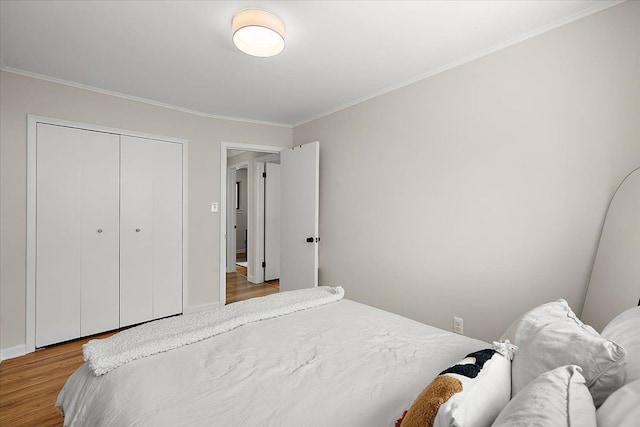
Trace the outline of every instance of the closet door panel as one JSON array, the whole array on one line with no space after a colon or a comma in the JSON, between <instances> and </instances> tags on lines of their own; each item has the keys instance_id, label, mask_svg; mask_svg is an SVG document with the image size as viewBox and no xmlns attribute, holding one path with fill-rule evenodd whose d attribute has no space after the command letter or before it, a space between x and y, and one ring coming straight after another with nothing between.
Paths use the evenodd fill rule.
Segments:
<instances>
[{"instance_id":1,"label":"closet door panel","mask_svg":"<svg viewBox=\"0 0 640 427\"><path fill-rule=\"evenodd\" d=\"M117 275L118 267L117 206L118 182L118 136L53 125L37 124L36 159L37 163L36 182L36 346L40 347L82 336L82 323L107 325L105 329L110 329L118 315L117 297L118 287ZM101 307L96 312L87 312L81 307L84 303ZM96 233L99 226L111 232ZM102 171L108 174L100 177L95 171ZM98 263L101 269L92 271ZM94 195L85 200L88 194Z\"/></svg>"},{"instance_id":2,"label":"closet door panel","mask_svg":"<svg viewBox=\"0 0 640 427\"><path fill-rule=\"evenodd\" d=\"M37 165L36 188L37 195L36 220L37 235L36 240L36 348L75 338L80 337L81 235L81 200L81 141L75 130L54 126L37 124Z\"/></svg>"},{"instance_id":3,"label":"closet door panel","mask_svg":"<svg viewBox=\"0 0 640 427\"><path fill-rule=\"evenodd\" d=\"M81 314L81 337L119 328L119 135L108 135L92 132L94 138L88 138L83 145L83 172L81 196L83 207L82 211Z\"/></svg>"},{"instance_id":4,"label":"closet door panel","mask_svg":"<svg viewBox=\"0 0 640 427\"><path fill-rule=\"evenodd\" d=\"M153 153L154 164L153 169L154 190L153 195L153 281L154 285L153 300L153 317L157 319L182 312L182 179L182 144L159 142L154 144Z\"/></svg>"},{"instance_id":5,"label":"closet door panel","mask_svg":"<svg viewBox=\"0 0 640 427\"><path fill-rule=\"evenodd\" d=\"M141 138L121 136L121 163L120 192L121 196L120 235L120 327L147 321L153 319L153 194L154 190L153 175L153 141Z\"/></svg>"}]
</instances>

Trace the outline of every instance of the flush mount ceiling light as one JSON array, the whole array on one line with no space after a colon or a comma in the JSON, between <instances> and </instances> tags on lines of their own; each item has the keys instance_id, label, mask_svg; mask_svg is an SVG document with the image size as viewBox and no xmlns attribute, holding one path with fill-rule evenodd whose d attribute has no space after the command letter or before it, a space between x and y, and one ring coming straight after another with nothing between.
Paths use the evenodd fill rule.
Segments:
<instances>
[{"instance_id":1,"label":"flush mount ceiling light","mask_svg":"<svg viewBox=\"0 0 640 427\"><path fill-rule=\"evenodd\" d=\"M232 27L233 41L236 47L243 52L253 56L262 57L270 57L278 54L284 49L285 43L284 41L285 31L284 23L276 16L266 11L258 9L246 9L238 11L232 21Z\"/></svg>"}]
</instances>

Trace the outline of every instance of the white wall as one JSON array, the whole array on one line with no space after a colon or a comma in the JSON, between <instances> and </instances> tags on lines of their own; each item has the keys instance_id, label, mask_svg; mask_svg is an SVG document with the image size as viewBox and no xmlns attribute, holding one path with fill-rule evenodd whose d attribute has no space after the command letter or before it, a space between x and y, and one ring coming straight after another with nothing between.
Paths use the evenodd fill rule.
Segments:
<instances>
[{"instance_id":1,"label":"white wall","mask_svg":"<svg viewBox=\"0 0 640 427\"><path fill-rule=\"evenodd\" d=\"M219 214L210 213L210 202L220 200L220 141L279 146L291 146L292 132L290 128L210 118L22 76L6 72L0 72L0 117L1 121L0 140L0 309L0 349L9 349L25 344L25 286L26 208L26 145L27 113L185 139L189 140L189 201L188 272L189 278L188 305L197 305L217 302L219 297Z\"/></svg>"},{"instance_id":2,"label":"white wall","mask_svg":"<svg viewBox=\"0 0 640 427\"><path fill-rule=\"evenodd\" d=\"M345 286L347 297L451 330L453 315L464 317L466 334L487 340L497 339L515 317L535 305L562 297L579 313L606 207L618 183L640 162L640 3L630 1L443 73L331 115L294 128L294 144L320 139L320 284Z\"/></svg>"}]
</instances>

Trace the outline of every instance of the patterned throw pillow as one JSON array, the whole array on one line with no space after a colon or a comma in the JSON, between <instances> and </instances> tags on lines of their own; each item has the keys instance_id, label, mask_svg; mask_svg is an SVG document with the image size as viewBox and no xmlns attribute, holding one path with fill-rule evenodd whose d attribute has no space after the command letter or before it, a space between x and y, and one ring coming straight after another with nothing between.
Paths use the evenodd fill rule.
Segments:
<instances>
[{"instance_id":1,"label":"patterned throw pillow","mask_svg":"<svg viewBox=\"0 0 640 427\"><path fill-rule=\"evenodd\" d=\"M444 426L485 427L490 425L508 402L510 397L511 371L511 360L516 347L507 341L493 343L493 348L481 350L470 354L457 364L445 370L425 388L411 406L396 423L396 427L439 427Z\"/></svg>"}]
</instances>

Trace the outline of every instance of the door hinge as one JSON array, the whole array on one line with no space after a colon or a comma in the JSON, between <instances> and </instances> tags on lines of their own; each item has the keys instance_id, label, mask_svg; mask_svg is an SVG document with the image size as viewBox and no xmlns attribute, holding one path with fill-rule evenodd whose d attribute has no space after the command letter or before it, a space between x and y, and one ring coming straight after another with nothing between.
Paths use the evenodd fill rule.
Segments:
<instances>
[{"instance_id":1,"label":"door hinge","mask_svg":"<svg viewBox=\"0 0 640 427\"><path fill-rule=\"evenodd\" d=\"M267 175L266 172L263 172L262 175L263 178L266 178Z\"/></svg>"},{"instance_id":2,"label":"door hinge","mask_svg":"<svg viewBox=\"0 0 640 427\"><path fill-rule=\"evenodd\" d=\"M262 264L262 268L266 268L266 262L263 261Z\"/></svg>"}]
</instances>

